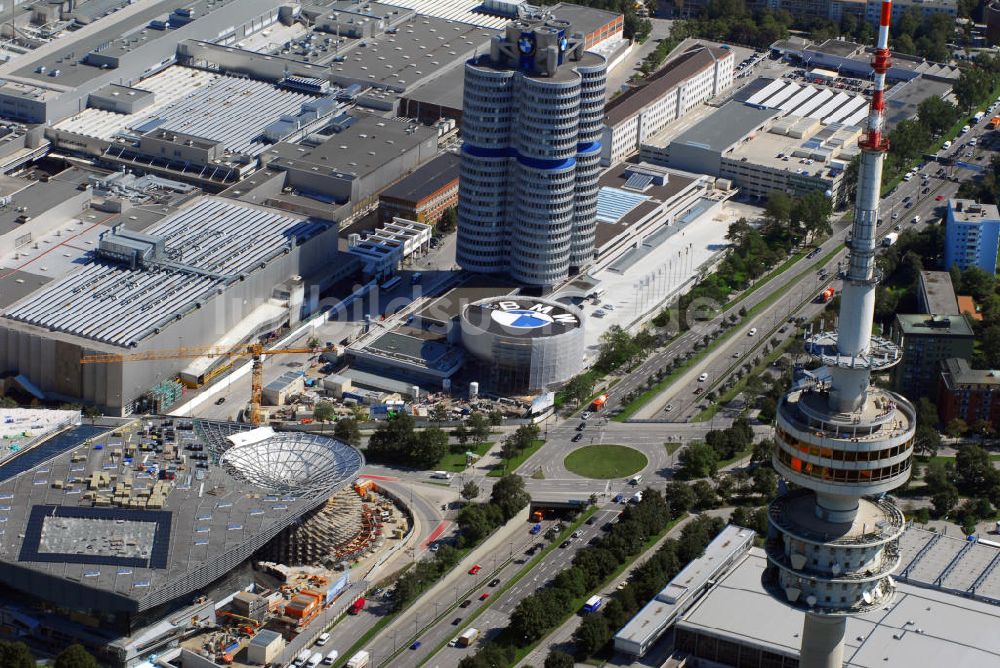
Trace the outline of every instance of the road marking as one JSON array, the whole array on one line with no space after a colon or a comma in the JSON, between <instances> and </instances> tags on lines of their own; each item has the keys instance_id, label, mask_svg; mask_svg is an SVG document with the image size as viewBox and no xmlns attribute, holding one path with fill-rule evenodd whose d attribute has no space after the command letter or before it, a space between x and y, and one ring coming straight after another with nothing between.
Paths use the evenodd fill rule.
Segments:
<instances>
[{"instance_id":1,"label":"road marking","mask_svg":"<svg viewBox=\"0 0 1000 668\"><path fill-rule=\"evenodd\" d=\"M398 477L390 476L386 476L371 474L361 474L358 478L363 478L375 480L388 481L397 481L400 479Z\"/></svg>"}]
</instances>

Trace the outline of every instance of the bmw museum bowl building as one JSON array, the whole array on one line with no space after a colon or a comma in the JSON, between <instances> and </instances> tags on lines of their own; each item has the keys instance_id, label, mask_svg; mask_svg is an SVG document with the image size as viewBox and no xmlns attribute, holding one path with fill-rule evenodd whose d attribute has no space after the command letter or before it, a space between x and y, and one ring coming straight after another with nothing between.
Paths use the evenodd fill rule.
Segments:
<instances>
[{"instance_id":1,"label":"bmw museum bowl building","mask_svg":"<svg viewBox=\"0 0 1000 668\"><path fill-rule=\"evenodd\" d=\"M483 378L495 392L524 393L544 391L564 383L582 370L585 349L582 310L551 300L519 296L515 297L506 296L482 300L467 306L461 314L461 331L463 347L479 364Z\"/></svg>"}]
</instances>

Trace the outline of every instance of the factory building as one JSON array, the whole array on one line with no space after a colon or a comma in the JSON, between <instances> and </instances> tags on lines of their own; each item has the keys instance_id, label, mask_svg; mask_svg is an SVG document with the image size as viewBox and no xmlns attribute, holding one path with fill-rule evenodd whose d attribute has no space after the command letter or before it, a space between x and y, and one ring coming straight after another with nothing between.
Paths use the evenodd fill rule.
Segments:
<instances>
[{"instance_id":1,"label":"factory building","mask_svg":"<svg viewBox=\"0 0 1000 668\"><path fill-rule=\"evenodd\" d=\"M177 10L177 3L170 0L158 0L106 17L83 37L54 42L55 48L39 49L0 65L0 116L30 123L54 123L78 112L86 106L89 96L113 84L129 86L175 62L178 43L184 40L214 40L231 43L265 29L277 21L279 9L271 0L225 0L218 2L198 1L186 5L188 17L178 16L174 24L163 20Z\"/></svg>"},{"instance_id":2,"label":"factory building","mask_svg":"<svg viewBox=\"0 0 1000 668\"><path fill-rule=\"evenodd\" d=\"M774 42L770 48L771 53L791 62L838 72L842 76L850 76L869 81L873 74L871 61L872 49L863 45L845 40L830 39L818 44L799 36ZM960 71L958 67L926 60L912 55L892 51L891 60L886 75L887 82L903 82L921 78L933 94L944 97L950 89L950 85L959 77ZM894 2L893 12L898 8ZM943 88L934 84L944 84Z\"/></svg>"},{"instance_id":3,"label":"factory building","mask_svg":"<svg viewBox=\"0 0 1000 668\"><path fill-rule=\"evenodd\" d=\"M981 204L970 200L953 198L948 201L945 223L945 237L944 264L946 268L956 266L963 271L973 266L978 267L991 274L995 274L997 269L997 255L1000 250L1000 212L995 204Z\"/></svg>"},{"instance_id":4,"label":"factory building","mask_svg":"<svg viewBox=\"0 0 1000 668\"><path fill-rule=\"evenodd\" d=\"M460 157L453 153L446 153L429 162L401 180L382 191L379 196L380 217L383 222L397 217L429 224L435 224L446 209L456 206L458 202L458 190Z\"/></svg>"},{"instance_id":5,"label":"factory building","mask_svg":"<svg viewBox=\"0 0 1000 668\"><path fill-rule=\"evenodd\" d=\"M567 22L539 12L509 26L504 36L493 39L489 52L466 63L457 260L465 270L486 273L508 273L517 281L529 286L552 287L592 261L598 176L600 169L600 142L605 94L605 58L586 52L581 35Z\"/></svg>"},{"instance_id":6,"label":"factory building","mask_svg":"<svg viewBox=\"0 0 1000 668\"><path fill-rule=\"evenodd\" d=\"M51 400L86 401L113 415L128 414L140 407L151 387L177 374L184 360L166 360L80 365L80 357L89 354L135 352L191 346L209 346L225 340L234 346L274 330L301 314L289 315L289 307L307 311L311 305L275 298L276 288L288 295L286 283L298 275L321 287L346 277L340 273L358 265L330 259L336 248L337 228L326 221L282 215L260 207L204 196L140 231L123 224L101 235L95 254L81 253L81 263L6 307L0 318L0 361L4 371L25 376Z\"/></svg>"},{"instance_id":7,"label":"factory building","mask_svg":"<svg viewBox=\"0 0 1000 668\"><path fill-rule=\"evenodd\" d=\"M602 166L617 164L640 150L641 144L695 106L729 88L733 82L735 56L732 51L696 44L669 61L640 87L632 88L610 101L606 107L605 125L602 140Z\"/></svg>"},{"instance_id":8,"label":"factory building","mask_svg":"<svg viewBox=\"0 0 1000 668\"><path fill-rule=\"evenodd\" d=\"M349 205L352 213L374 208L378 201L378 193L401 176L412 171L437 156L438 138L435 129L413 123L360 113L349 126L327 137L320 137L318 144L306 146L283 142L266 149L262 155L269 169L285 173L285 185L316 197L323 201Z\"/></svg>"},{"instance_id":9,"label":"factory building","mask_svg":"<svg viewBox=\"0 0 1000 668\"><path fill-rule=\"evenodd\" d=\"M506 296L478 301L465 307L461 316L461 338L463 347L476 361L481 371L480 375L494 391L520 394L550 390L564 383L582 370L584 354L583 314L580 310L559 302L535 298Z\"/></svg>"},{"instance_id":10,"label":"factory building","mask_svg":"<svg viewBox=\"0 0 1000 668\"><path fill-rule=\"evenodd\" d=\"M835 202L843 203L844 194L843 181L847 164L856 152L857 127L832 120L827 124L822 116L783 115L780 108L766 106L758 101L748 103L730 101L717 110L706 120L662 144L655 138L642 145L640 155L643 160L676 169L725 179L748 194L763 198L776 189L799 195L812 191L828 192ZM841 115L831 107L829 111L819 109L813 114ZM838 104L830 96L822 95L831 104Z\"/></svg>"}]
</instances>

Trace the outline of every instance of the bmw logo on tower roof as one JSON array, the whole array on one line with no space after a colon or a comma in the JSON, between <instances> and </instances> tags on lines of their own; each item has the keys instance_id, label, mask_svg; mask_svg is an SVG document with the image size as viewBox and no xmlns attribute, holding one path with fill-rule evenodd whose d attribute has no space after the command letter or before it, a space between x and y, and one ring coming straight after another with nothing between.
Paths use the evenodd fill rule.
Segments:
<instances>
[{"instance_id":1,"label":"bmw logo on tower roof","mask_svg":"<svg viewBox=\"0 0 1000 668\"><path fill-rule=\"evenodd\" d=\"M465 319L471 324L482 330L513 337L541 337L555 335L581 327L581 313L574 308L548 299L515 296L487 299L466 308Z\"/></svg>"}]
</instances>

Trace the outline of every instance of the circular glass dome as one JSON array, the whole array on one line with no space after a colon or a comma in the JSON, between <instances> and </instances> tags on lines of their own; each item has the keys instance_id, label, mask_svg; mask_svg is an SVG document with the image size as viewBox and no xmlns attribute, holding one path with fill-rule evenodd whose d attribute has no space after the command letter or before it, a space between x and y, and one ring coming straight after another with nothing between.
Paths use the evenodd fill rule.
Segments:
<instances>
[{"instance_id":1,"label":"circular glass dome","mask_svg":"<svg viewBox=\"0 0 1000 668\"><path fill-rule=\"evenodd\" d=\"M220 463L234 477L270 493L306 497L332 493L347 480L357 475L364 463L364 458L358 450L335 439L309 434L293 432L277 432L272 436L256 442L232 446L221 455Z\"/></svg>"}]
</instances>

